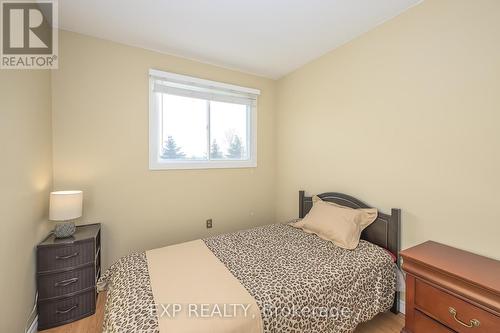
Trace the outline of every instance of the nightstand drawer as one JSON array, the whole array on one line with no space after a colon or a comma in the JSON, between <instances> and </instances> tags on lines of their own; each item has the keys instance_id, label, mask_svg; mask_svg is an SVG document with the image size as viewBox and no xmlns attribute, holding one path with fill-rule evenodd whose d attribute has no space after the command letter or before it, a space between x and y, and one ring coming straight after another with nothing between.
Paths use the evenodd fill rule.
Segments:
<instances>
[{"instance_id":1,"label":"nightstand drawer","mask_svg":"<svg viewBox=\"0 0 500 333\"><path fill-rule=\"evenodd\" d=\"M38 324L40 329L45 329L78 319L93 314L95 311L95 306L96 294L94 288L93 290L74 296L54 301L39 302L38 305L39 320Z\"/></svg>"},{"instance_id":2,"label":"nightstand drawer","mask_svg":"<svg viewBox=\"0 0 500 333\"><path fill-rule=\"evenodd\" d=\"M427 316L419 311L415 311L415 325L413 333L455 333L443 325Z\"/></svg>"},{"instance_id":3,"label":"nightstand drawer","mask_svg":"<svg viewBox=\"0 0 500 333\"><path fill-rule=\"evenodd\" d=\"M91 315L95 313L96 297L96 276L100 269L100 262L101 228L100 224L79 225L71 238L59 239L51 232L37 247L37 284L39 296L38 301L38 321L40 330L69 323Z\"/></svg>"},{"instance_id":4,"label":"nightstand drawer","mask_svg":"<svg viewBox=\"0 0 500 333\"><path fill-rule=\"evenodd\" d=\"M38 279L38 287L39 297L42 301L44 299L57 297L77 292L94 286L95 282L95 268L93 264L85 267L69 271L40 275Z\"/></svg>"},{"instance_id":5,"label":"nightstand drawer","mask_svg":"<svg viewBox=\"0 0 500 333\"><path fill-rule=\"evenodd\" d=\"M82 242L71 244L64 244L47 247L41 247L38 249L37 260L38 272L43 272L56 270L73 267L94 262L95 258L95 251L93 242L89 241L90 242Z\"/></svg>"},{"instance_id":6,"label":"nightstand drawer","mask_svg":"<svg viewBox=\"0 0 500 333\"><path fill-rule=\"evenodd\" d=\"M415 287L415 305L421 310L429 315L457 332L492 333L500 333L500 318L473 305L428 284L416 278Z\"/></svg>"}]
</instances>

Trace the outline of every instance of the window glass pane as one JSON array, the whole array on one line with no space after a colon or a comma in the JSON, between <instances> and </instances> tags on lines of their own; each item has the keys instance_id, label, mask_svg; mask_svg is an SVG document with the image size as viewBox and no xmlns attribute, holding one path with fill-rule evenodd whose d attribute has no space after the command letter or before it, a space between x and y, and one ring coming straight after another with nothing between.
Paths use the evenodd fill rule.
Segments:
<instances>
[{"instance_id":1,"label":"window glass pane","mask_svg":"<svg viewBox=\"0 0 500 333\"><path fill-rule=\"evenodd\" d=\"M208 160L207 153L208 148L207 137L207 129L208 125L207 112L207 101L201 99L165 94L163 94L162 124L160 152L159 153L161 159L174 160Z\"/></svg>"},{"instance_id":2,"label":"window glass pane","mask_svg":"<svg viewBox=\"0 0 500 333\"><path fill-rule=\"evenodd\" d=\"M210 158L214 160L249 160L248 130L247 126L248 110L246 105L211 101L210 104Z\"/></svg>"}]
</instances>

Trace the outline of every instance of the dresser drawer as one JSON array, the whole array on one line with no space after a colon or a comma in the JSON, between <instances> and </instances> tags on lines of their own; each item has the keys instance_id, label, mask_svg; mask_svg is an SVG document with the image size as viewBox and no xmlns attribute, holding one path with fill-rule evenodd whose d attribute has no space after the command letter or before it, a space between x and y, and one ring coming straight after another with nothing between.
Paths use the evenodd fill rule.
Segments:
<instances>
[{"instance_id":1,"label":"dresser drawer","mask_svg":"<svg viewBox=\"0 0 500 333\"><path fill-rule=\"evenodd\" d=\"M460 333L464 332L483 333L500 333L500 318L456 297L430 285L416 278L415 285L415 303L416 307L447 326L452 329ZM470 325L474 319L480 324L471 328L466 327L465 325ZM450 312L450 309L454 309L455 314Z\"/></svg>"},{"instance_id":2,"label":"dresser drawer","mask_svg":"<svg viewBox=\"0 0 500 333\"><path fill-rule=\"evenodd\" d=\"M417 310L414 315L415 316L414 321L414 329L413 333L454 333L454 332L438 322L434 320Z\"/></svg>"},{"instance_id":3,"label":"dresser drawer","mask_svg":"<svg viewBox=\"0 0 500 333\"><path fill-rule=\"evenodd\" d=\"M71 244L64 244L47 247L42 247L38 249L37 256L37 262L38 272L52 271L60 269L69 268L89 263L94 262L95 250L93 241L89 241L87 242L82 242Z\"/></svg>"},{"instance_id":4,"label":"dresser drawer","mask_svg":"<svg viewBox=\"0 0 500 333\"><path fill-rule=\"evenodd\" d=\"M40 299L53 298L77 292L95 286L95 268L93 264L85 267L73 270L56 273L45 274L38 277L38 290Z\"/></svg>"},{"instance_id":5,"label":"dresser drawer","mask_svg":"<svg viewBox=\"0 0 500 333\"><path fill-rule=\"evenodd\" d=\"M44 329L55 326L93 314L95 310L96 293L94 289L84 293L55 301L39 301L38 305L39 321L38 320L39 329Z\"/></svg>"}]
</instances>

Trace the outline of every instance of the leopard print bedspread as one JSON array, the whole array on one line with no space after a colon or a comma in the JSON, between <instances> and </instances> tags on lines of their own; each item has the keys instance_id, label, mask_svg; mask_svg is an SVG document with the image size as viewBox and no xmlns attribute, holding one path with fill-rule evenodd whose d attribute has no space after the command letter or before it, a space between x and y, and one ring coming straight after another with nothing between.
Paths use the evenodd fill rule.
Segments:
<instances>
[{"instance_id":1,"label":"leopard print bedspread","mask_svg":"<svg viewBox=\"0 0 500 333\"><path fill-rule=\"evenodd\" d=\"M393 261L384 249L362 240L355 250L347 250L336 246L313 235L287 225L275 224L229 234L212 237L204 240L213 253L219 258L255 299L261 311L265 332L320 332L345 333L354 331L358 323L369 320L378 313L388 310L392 304L395 290L396 278Z\"/></svg>"},{"instance_id":2,"label":"leopard print bedspread","mask_svg":"<svg viewBox=\"0 0 500 333\"><path fill-rule=\"evenodd\" d=\"M287 225L275 224L204 239L205 244L240 282L254 298L261 311L265 333L297 332L320 332L343 333L353 332L357 325L390 308L392 304L396 286L395 266L386 251L376 245L361 240L356 250L345 250L317 237ZM150 310L154 306L145 253L136 253L123 258L112 266L101 278L101 285L107 283L108 294L103 329L104 333L133 332L158 333L157 315Z\"/></svg>"},{"instance_id":3,"label":"leopard print bedspread","mask_svg":"<svg viewBox=\"0 0 500 333\"><path fill-rule=\"evenodd\" d=\"M108 268L100 278L97 285L99 292L107 290L106 301L103 322L103 329L102 333L159 333L157 315L150 280L145 252L130 254L122 258Z\"/></svg>"}]
</instances>

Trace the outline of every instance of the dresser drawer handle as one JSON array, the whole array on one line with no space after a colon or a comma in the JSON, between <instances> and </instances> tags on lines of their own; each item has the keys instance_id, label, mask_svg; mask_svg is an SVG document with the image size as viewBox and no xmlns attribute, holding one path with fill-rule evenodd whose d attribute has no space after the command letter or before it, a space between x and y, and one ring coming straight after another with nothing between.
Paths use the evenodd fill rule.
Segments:
<instances>
[{"instance_id":1,"label":"dresser drawer handle","mask_svg":"<svg viewBox=\"0 0 500 333\"><path fill-rule=\"evenodd\" d=\"M77 308L78 306L78 304L76 304L66 309L62 310L57 309L56 312L58 314L65 314Z\"/></svg>"},{"instance_id":2,"label":"dresser drawer handle","mask_svg":"<svg viewBox=\"0 0 500 333\"><path fill-rule=\"evenodd\" d=\"M75 253L65 256L55 256L56 260L62 260L67 259L78 256L79 254L79 252L75 252Z\"/></svg>"},{"instance_id":3,"label":"dresser drawer handle","mask_svg":"<svg viewBox=\"0 0 500 333\"><path fill-rule=\"evenodd\" d=\"M468 328L472 328L479 327L480 325L480 321L476 319L471 319L469 323L470 324L467 324L463 322L459 319L457 317L457 310L452 307L449 307L449 313L453 316L454 320L463 326Z\"/></svg>"},{"instance_id":4,"label":"dresser drawer handle","mask_svg":"<svg viewBox=\"0 0 500 333\"><path fill-rule=\"evenodd\" d=\"M67 286L71 284L76 283L78 280L78 278L72 278L70 279L64 280L56 282L54 285L56 287L62 287Z\"/></svg>"}]
</instances>

